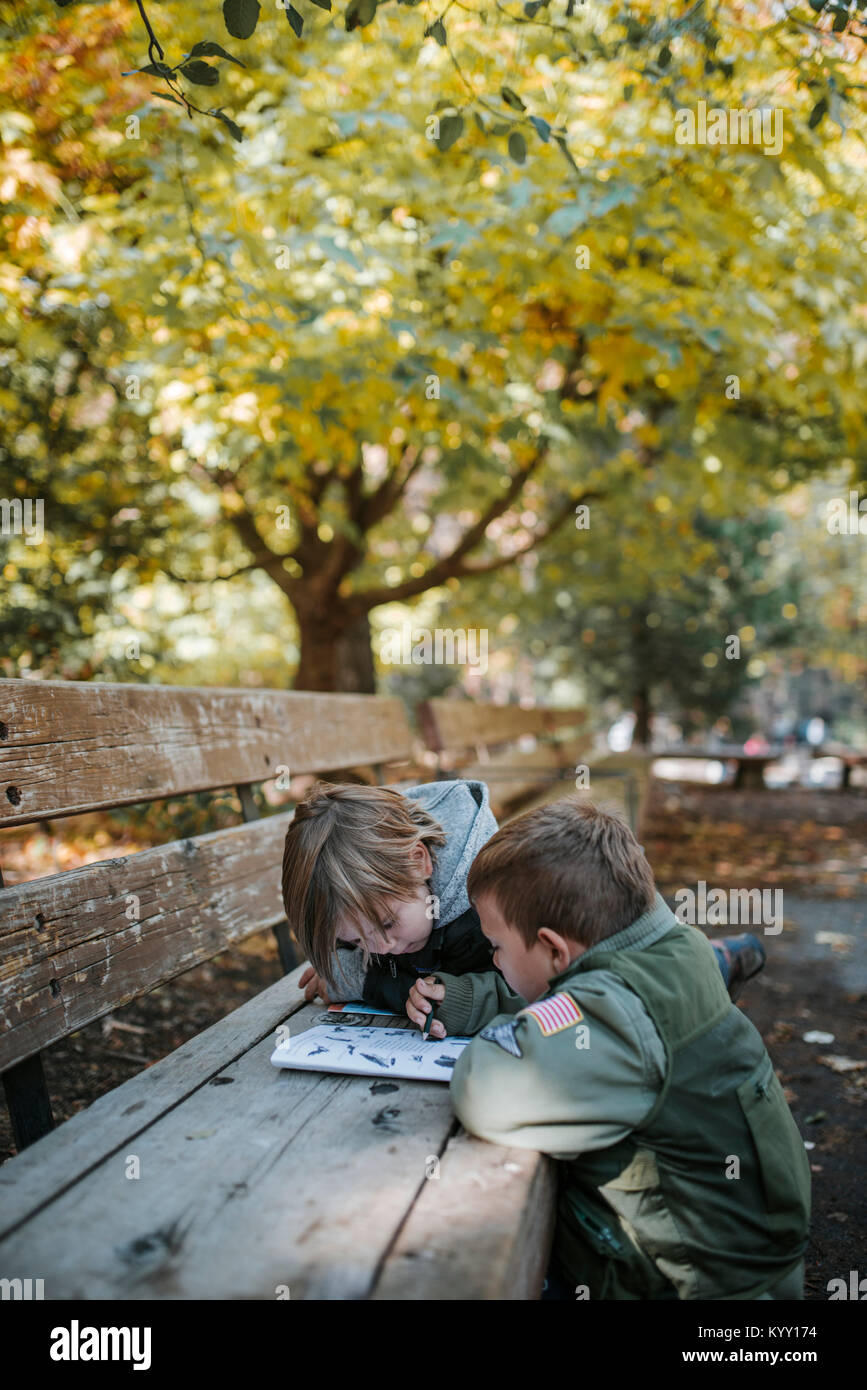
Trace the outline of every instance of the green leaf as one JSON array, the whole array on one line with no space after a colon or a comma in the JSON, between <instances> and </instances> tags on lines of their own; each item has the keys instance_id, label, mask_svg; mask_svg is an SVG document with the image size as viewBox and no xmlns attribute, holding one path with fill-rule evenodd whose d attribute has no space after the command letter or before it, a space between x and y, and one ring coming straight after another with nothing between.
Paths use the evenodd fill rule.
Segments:
<instances>
[{"instance_id":1,"label":"green leaf","mask_svg":"<svg viewBox=\"0 0 867 1390\"><path fill-rule=\"evenodd\" d=\"M243 67L247 67L244 63L225 50L221 45L212 41L199 41L193 47L187 57L191 58L204 57L221 57Z\"/></svg>"},{"instance_id":2,"label":"green leaf","mask_svg":"<svg viewBox=\"0 0 867 1390\"><path fill-rule=\"evenodd\" d=\"M544 142L548 142L550 137L551 127L549 123L542 118L531 116L530 121Z\"/></svg>"},{"instance_id":3,"label":"green leaf","mask_svg":"<svg viewBox=\"0 0 867 1390\"><path fill-rule=\"evenodd\" d=\"M657 58L657 63L659 67L663 69L667 68L671 61L672 54L669 45L665 44L660 51Z\"/></svg>"},{"instance_id":4,"label":"green leaf","mask_svg":"<svg viewBox=\"0 0 867 1390\"><path fill-rule=\"evenodd\" d=\"M160 61L155 63L150 63L143 67L137 70L133 70L147 75L171 77L173 69L168 65Z\"/></svg>"},{"instance_id":5,"label":"green leaf","mask_svg":"<svg viewBox=\"0 0 867 1390\"><path fill-rule=\"evenodd\" d=\"M219 79L219 72L217 68L198 59L194 59L182 65L180 70L187 79L197 85L208 86L216 85Z\"/></svg>"},{"instance_id":6,"label":"green leaf","mask_svg":"<svg viewBox=\"0 0 867 1390\"><path fill-rule=\"evenodd\" d=\"M509 138L508 144L509 154L516 163L520 164L524 164L526 160L526 142L521 132L513 131Z\"/></svg>"},{"instance_id":7,"label":"green leaf","mask_svg":"<svg viewBox=\"0 0 867 1390\"><path fill-rule=\"evenodd\" d=\"M377 0L350 0L345 17L345 27L348 32L360 27L365 27L372 22L376 14Z\"/></svg>"},{"instance_id":8,"label":"green leaf","mask_svg":"<svg viewBox=\"0 0 867 1390\"><path fill-rule=\"evenodd\" d=\"M847 10L841 6L833 6L834 18L832 28L833 32L838 33L845 30L849 19L849 14Z\"/></svg>"},{"instance_id":9,"label":"green leaf","mask_svg":"<svg viewBox=\"0 0 867 1390\"><path fill-rule=\"evenodd\" d=\"M290 2L285 5L287 18L296 36L300 38L303 28L303 18L300 13Z\"/></svg>"},{"instance_id":10,"label":"green leaf","mask_svg":"<svg viewBox=\"0 0 867 1390\"><path fill-rule=\"evenodd\" d=\"M526 111L525 105L519 96L510 87L504 86L501 89L501 97L505 103L514 109L521 111Z\"/></svg>"},{"instance_id":11,"label":"green leaf","mask_svg":"<svg viewBox=\"0 0 867 1390\"><path fill-rule=\"evenodd\" d=\"M821 122L828 109L828 103L827 98L823 96L814 106L810 113L808 120L808 125L810 129L815 129Z\"/></svg>"},{"instance_id":12,"label":"green leaf","mask_svg":"<svg viewBox=\"0 0 867 1390\"><path fill-rule=\"evenodd\" d=\"M622 95L624 100L628 102L631 100L634 93L635 87L633 83L630 83L624 86Z\"/></svg>"},{"instance_id":13,"label":"green leaf","mask_svg":"<svg viewBox=\"0 0 867 1390\"><path fill-rule=\"evenodd\" d=\"M221 111L214 111L212 114L224 124L228 129L233 138L238 142L243 142L243 133L240 127L232 120Z\"/></svg>"},{"instance_id":14,"label":"green leaf","mask_svg":"<svg viewBox=\"0 0 867 1390\"><path fill-rule=\"evenodd\" d=\"M151 91L150 94L163 100L171 102L182 107L183 103L173 96L168 94L155 91Z\"/></svg>"},{"instance_id":15,"label":"green leaf","mask_svg":"<svg viewBox=\"0 0 867 1390\"><path fill-rule=\"evenodd\" d=\"M248 39L256 29L260 13L260 6L258 0L224 0L223 11L224 22L227 30L232 36L241 39Z\"/></svg>"},{"instance_id":16,"label":"green leaf","mask_svg":"<svg viewBox=\"0 0 867 1390\"><path fill-rule=\"evenodd\" d=\"M312 0L313 4L322 9L330 12L332 8L331 0Z\"/></svg>"},{"instance_id":17,"label":"green leaf","mask_svg":"<svg viewBox=\"0 0 867 1390\"><path fill-rule=\"evenodd\" d=\"M446 152L458 139L464 130L464 120L460 114L451 114L440 118L440 132L436 143L441 152Z\"/></svg>"},{"instance_id":18,"label":"green leaf","mask_svg":"<svg viewBox=\"0 0 867 1390\"><path fill-rule=\"evenodd\" d=\"M447 36L445 27L440 19L434 22L435 23L424 31L424 37L432 36L440 46L446 46L447 42Z\"/></svg>"},{"instance_id":19,"label":"green leaf","mask_svg":"<svg viewBox=\"0 0 867 1390\"><path fill-rule=\"evenodd\" d=\"M478 112L474 112L474 119L478 128L484 135L487 131L483 118Z\"/></svg>"}]
</instances>

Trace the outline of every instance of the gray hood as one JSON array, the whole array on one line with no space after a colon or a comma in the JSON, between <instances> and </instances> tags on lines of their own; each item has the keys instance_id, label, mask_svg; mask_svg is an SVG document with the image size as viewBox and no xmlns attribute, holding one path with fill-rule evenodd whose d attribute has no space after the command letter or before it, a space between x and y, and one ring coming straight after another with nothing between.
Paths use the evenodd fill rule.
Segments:
<instances>
[{"instance_id":1,"label":"gray hood","mask_svg":"<svg viewBox=\"0 0 867 1390\"><path fill-rule=\"evenodd\" d=\"M474 780L449 780L422 784L399 789L403 795L415 801L441 825L447 837L446 844L437 848L431 883L432 892L439 898L439 927L443 926L461 916L470 906L466 891L466 880L471 864L480 849L499 828L490 807L488 788L483 782Z\"/></svg>"}]
</instances>

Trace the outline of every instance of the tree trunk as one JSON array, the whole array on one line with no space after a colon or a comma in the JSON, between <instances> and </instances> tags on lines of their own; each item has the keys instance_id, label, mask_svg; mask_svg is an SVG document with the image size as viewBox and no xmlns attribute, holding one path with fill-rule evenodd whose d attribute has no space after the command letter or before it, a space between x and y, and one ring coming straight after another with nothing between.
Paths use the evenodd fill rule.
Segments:
<instances>
[{"instance_id":1,"label":"tree trunk","mask_svg":"<svg viewBox=\"0 0 867 1390\"><path fill-rule=\"evenodd\" d=\"M308 611L303 603L295 603L300 636L300 660L293 687L300 690L363 693L375 693L375 678L369 620L366 614L350 618L341 612L336 600L327 617L313 609Z\"/></svg>"},{"instance_id":2,"label":"tree trunk","mask_svg":"<svg viewBox=\"0 0 867 1390\"><path fill-rule=\"evenodd\" d=\"M335 690L359 693L376 693L376 683L369 618L366 613L353 618L338 639L336 650L336 680Z\"/></svg>"},{"instance_id":3,"label":"tree trunk","mask_svg":"<svg viewBox=\"0 0 867 1390\"><path fill-rule=\"evenodd\" d=\"M633 736L633 742L643 747L647 746L650 741L650 728L651 710L649 692L647 686L641 686L635 692L633 704L633 708L637 718Z\"/></svg>"}]
</instances>

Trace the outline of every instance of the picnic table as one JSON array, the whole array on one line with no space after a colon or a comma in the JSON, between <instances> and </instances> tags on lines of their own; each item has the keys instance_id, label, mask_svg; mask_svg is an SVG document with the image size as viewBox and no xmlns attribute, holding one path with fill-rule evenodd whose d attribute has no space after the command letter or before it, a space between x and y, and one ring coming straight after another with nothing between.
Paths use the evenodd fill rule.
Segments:
<instances>
[{"instance_id":1,"label":"picnic table","mask_svg":"<svg viewBox=\"0 0 867 1390\"><path fill-rule=\"evenodd\" d=\"M764 787L764 772L767 765L779 760L785 751L782 746L769 746L761 752L747 753L741 745L721 745L702 747L691 744L651 750L653 759L693 759L710 760L736 764L733 786L740 789L759 789Z\"/></svg>"},{"instance_id":2,"label":"picnic table","mask_svg":"<svg viewBox=\"0 0 867 1390\"><path fill-rule=\"evenodd\" d=\"M854 768L867 767L867 749L856 749L840 743L826 743L812 748L812 758L833 758L841 762L841 776L840 789L848 789L851 785L851 774Z\"/></svg>"},{"instance_id":3,"label":"picnic table","mask_svg":"<svg viewBox=\"0 0 867 1390\"><path fill-rule=\"evenodd\" d=\"M0 1168L0 1276L43 1278L46 1299L521 1299L538 1297L551 1244L554 1207L553 1164L538 1153L486 1144L463 1133L454 1116L448 1084L284 1070L270 1064L278 1026L290 1018L292 1034L317 1026L325 1007L306 1004L297 983L300 967L227 1017L98 1101ZM381 1018L379 1025L412 1027L407 1020Z\"/></svg>"}]
</instances>

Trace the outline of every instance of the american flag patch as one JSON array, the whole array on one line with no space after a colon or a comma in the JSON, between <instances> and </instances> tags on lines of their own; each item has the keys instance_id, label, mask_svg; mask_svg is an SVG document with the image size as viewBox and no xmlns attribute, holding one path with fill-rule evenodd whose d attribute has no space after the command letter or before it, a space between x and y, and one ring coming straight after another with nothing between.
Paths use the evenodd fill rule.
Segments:
<instances>
[{"instance_id":1,"label":"american flag patch","mask_svg":"<svg viewBox=\"0 0 867 1390\"><path fill-rule=\"evenodd\" d=\"M521 1011L520 1013L533 1016L544 1036L549 1036L581 1022L584 1016L568 993L558 993Z\"/></svg>"}]
</instances>

